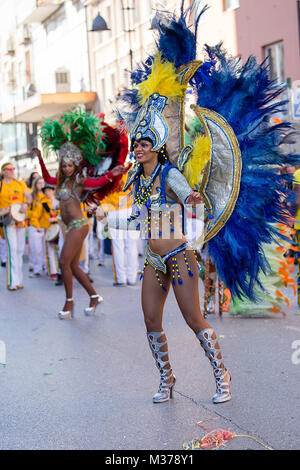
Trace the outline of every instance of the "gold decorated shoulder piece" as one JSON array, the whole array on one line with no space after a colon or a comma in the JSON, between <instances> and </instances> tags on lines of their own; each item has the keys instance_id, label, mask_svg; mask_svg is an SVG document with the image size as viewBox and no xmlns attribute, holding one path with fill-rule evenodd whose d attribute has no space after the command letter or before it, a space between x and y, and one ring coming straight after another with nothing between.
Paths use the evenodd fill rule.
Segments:
<instances>
[{"instance_id":1,"label":"gold decorated shoulder piece","mask_svg":"<svg viewBox=\"0 0 300 470\"><path fill-rule=\"evenodd\" d=\"M211 158L205 169L200 191L203 195L205 201L212 210L206 229L205 243L218 234L231 216L238 198L240 187L242 164L242 159L238 141L236 136L232 128L223 116L211 110L194 105L191 107L202 124L205 135L209 137L211 141Z\"/></svg>"}]
</instances>

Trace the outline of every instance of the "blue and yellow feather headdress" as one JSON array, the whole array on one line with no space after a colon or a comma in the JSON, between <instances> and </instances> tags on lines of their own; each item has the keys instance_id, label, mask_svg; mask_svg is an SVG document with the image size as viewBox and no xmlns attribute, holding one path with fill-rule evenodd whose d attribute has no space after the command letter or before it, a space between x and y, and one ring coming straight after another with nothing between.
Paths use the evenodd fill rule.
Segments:
<instances>
[{"instance_id":1,"label":"blue and yellow feather headdress","mask_svg":"<svg viewBox=\"0 0 300 470\"><path fill-rule=\"evenodd\" d=\"M198 2L194 0L191 7L185 12L183 0L179 18L165 12L159 15L156 51L131 74L133 88L124 91L121 98L125 104L125 113L121 113L133 138L153 136L155 149L165 142L170 162L178 166L192 187L199 182L207 207L210 211L210 218L207 223L205 240L208 246L209 254L216 266L218 274L235 297L256 299L258 287L263 290L261 275L270 269L264 253L264 245L281 236L275 224L287 224L289 212L283 201L289 200L286 177L280 172L282 165L300 165L300 156L287 153L280 147L280 142L289 134L290 124L285 122L274 126L270 117L281 110L285 103L277 100L283 90L271 80L266 62L259 64L253 56L242 65L239 59L229 56L220 44L214 47L205 46L205 63L196 60L196 38L199 19L205 8L196 19L192 28L187 26L187 18ZM189 145L185 145L185 126L184 107L187 88L190 84L193 90L195 101L192 108L196 115L200 130L191 140ZM159 106L154 105L154 96L158 100Z\"/></svg>"}]
</instances>

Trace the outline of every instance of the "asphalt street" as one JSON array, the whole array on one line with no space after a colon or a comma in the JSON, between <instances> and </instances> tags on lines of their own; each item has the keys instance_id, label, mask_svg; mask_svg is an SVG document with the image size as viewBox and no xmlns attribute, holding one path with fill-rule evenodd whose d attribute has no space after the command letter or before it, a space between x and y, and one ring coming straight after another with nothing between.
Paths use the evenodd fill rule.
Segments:
<instances>
[{"instance_id":1,"label":"asphalt street","mask_svg":"<svg viewBox=\"0 0 300 470\"><path fill-rule=\"evenodd\" d=\"M84 317L83 310L88 304L88 297L80 286L75 282L75 319L61 322L56 315L64 303L64 288L55 286L44 274L41 279L30 279L28 273L28 263L24 265L24 290L9 292L5 286L5 269L0 268L0 341L6 345L6 367L0 365L1 398L0 415L0 449L33 450L41 449L170 450L183 450L183 444L204 433L197 423L207 428L229 429L236 434L251 437L236 437L227 444L225 450L300 449L300 316L293 298L293 306L286 317L272 315L259 318L209 315L208 320L217 333L222 349L225 364L232 374L232 401L214 406L211 400L215 387L211 367L192 331L186 326L171 291L165 308L164 327L169 343L170 358L177 381L173 400L162 404L152 404L152 395L158 390L159 378L146 338L140 302L140 281L133 287L113 287L113 273L111 256L106 256L106 267L98 267L96 261L91 261L91 272L96 290L106 299L94 317Z\"/></svg>"}]
</instances>

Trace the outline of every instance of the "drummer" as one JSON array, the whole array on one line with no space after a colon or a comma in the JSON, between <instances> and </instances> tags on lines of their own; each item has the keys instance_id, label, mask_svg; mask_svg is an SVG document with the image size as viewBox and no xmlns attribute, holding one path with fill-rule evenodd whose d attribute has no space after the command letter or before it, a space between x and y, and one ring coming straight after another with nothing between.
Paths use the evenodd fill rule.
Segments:
<instances>
[{"instance_id":1,"label":"drummer","mask_svg":"<svg viewBox=\"0 0 300 470\"><path fill-rule=\"evenodd\" d=\"M28 226L29 244L32 260L33 274L29 277L40 277L42 273L45 256L45 247L43 219L43 207L42 203L45 197L42 191L45 183L42 177L38 177L34 179L32 186L32 201L29 207L28 216L29 228Z\"/></svg>"},{"instance_id":2,"label":"drummer","mask_svg":"<svg viewBox=\"0 0 300 470\"><path fill-rule=\"evenodd\" d=\"M7 262L6 266L7 272L7 288L12 291L23 288L23 256L25 245L25 222L21 222L11 217L10 224L2 226L7 246ZM31 196L26 184L22 181L15 178L15 167L10 163L6 163L1 166L0 199L0 210L8 208L11 212L14 204L21 204L20 213L26 215L28 207L31 201Z\"/></svg>"},{"instance_id":3,"label":"drummer","mask_svg":"<svg viewBox=\"0 0 300 470\"><path fill-rule=\"evenodd\" d=\"M43 178L40 176L34 179L32 189L32 202L29 209L29 241L33 256L33 274L29 277L39 277L42 273L44 265L47 265L48 274L54 279L56 280L57 267L56 254L56 249L55 244L51 243L45 241L45 231L49 229L51 225L57 222L56 214L52 210L52 201L45 195L45 183ZM51 197L51 195L48 190L48 196Z\"/></svg>"}]
</instances>

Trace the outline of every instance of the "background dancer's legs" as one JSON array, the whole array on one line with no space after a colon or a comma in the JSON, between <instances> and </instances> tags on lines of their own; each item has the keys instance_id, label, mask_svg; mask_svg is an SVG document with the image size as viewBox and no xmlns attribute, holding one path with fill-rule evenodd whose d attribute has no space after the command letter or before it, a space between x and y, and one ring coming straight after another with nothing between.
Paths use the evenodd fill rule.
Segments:
<instances>
[{"instance_id":1,"label":"background dancer's legs","mask_svg":"<svg viewBox=\"0 0 300 470\"><path fill-rule=\"evenodd\" d=\"M96 293L87 276L78 266L82 245L88 232L88 226L83 226L79 229L72 228L66 235L60 257L60 266L66 293L66 298L72 298L73 294L73 274L90 296L96 294ZM66 302L64 306L64 310L69 310L73 307L73 302ZM91 298L91 304L93 305Z\"/></svg>"}]
</instances>

